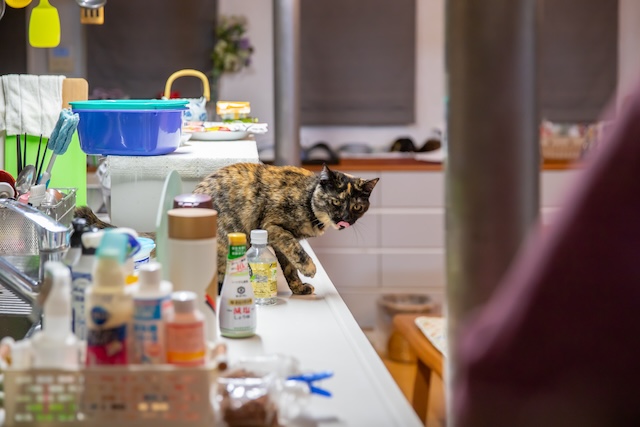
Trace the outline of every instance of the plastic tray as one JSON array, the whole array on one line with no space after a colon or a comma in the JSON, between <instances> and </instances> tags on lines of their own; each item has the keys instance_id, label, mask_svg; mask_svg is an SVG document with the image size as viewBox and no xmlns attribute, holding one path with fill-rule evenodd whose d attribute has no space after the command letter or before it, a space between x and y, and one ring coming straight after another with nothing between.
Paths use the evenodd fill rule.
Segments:
<instances>
[{"instance_id":1,"label":"plastic tray","mask_svg":"<svg viewBox=\"0 0 640 427\"><path fill-rule=\"evenodd\" d=\"M82 425L96 427L106 426L173 427L179 426L198 427L211 427L215 421L212 399L217 372L213 367L181 368L168 365L149 366L145 365L99 367L76 370L35 369L23 371L10 369L5 371L5 400L6 422L8 426L28 426L32 425L54 427Z\"/></svg>"}]
</instances>

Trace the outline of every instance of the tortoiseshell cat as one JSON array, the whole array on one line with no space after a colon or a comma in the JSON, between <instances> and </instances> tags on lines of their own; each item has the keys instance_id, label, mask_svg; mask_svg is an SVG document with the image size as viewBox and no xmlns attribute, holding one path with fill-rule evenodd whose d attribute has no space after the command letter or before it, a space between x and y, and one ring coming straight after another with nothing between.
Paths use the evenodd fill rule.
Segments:
<instances>
[{"instance_id":1,"label":"tortoiseshell cat","mask_svg":"<svg viewBox=\"0 0 640 427\"><path fill-rule=\"evenodd\" d=\"M218 212L218 270L221 281L225 271L228 246L228 232L242 232L249 236L252 229L264 229L268 231L268 240L275 253L291 291L295 294L311 294L314 290L313 286L302 282L298 275L298 271L308 278L316 274L316 266L300 244L299 240L322 235L328 226L341 230L354 224L369 208L369 197L379 178L365 180L332 170L325 165L319 175L302 168L290 166L273 166L256 163L238 163L221 168L209 175L195 188L194 193L203 193L211 196L215 208Z\"/></svg>"}]
</instances>

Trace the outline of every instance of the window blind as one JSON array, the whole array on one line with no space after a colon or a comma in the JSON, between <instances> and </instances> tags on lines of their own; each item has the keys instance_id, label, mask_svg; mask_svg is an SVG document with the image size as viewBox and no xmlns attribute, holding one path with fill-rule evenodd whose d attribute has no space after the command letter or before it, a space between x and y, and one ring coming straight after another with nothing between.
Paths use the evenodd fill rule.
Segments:
<instances>
[{"instance_id":1,"label":"window blind","mask_svg":"<svg viewBox=\"0 0 640 427\"><path fill-rule=\"evenodd\" d=\"M412 123L415 119L415 69L416 5L415 0L310 0L301 2L300 83L301 123L305 125L395 125Z\"/></svg>"}]
</instances>

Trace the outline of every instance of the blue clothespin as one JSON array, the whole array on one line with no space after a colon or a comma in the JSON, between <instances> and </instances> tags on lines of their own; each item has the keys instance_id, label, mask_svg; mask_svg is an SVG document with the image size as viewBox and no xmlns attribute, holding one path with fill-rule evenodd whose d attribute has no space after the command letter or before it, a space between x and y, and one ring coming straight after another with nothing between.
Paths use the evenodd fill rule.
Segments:
<instances>
[{"instance_id":1,"label":"blue clothespin","mask_svg":"<svg viewBox=\"0 0 640 427\"><path fill-rule=\"evenodd\" d=\"M290 376L287 379L289 380L302 381L307 383L311 392L320 395L327 397L332 397L331 392L313 385L313 382L329 378L333 376L333 372L329 371L320 371L322 372L315 373L305 374Z\"/></svg>"}]
</instances>

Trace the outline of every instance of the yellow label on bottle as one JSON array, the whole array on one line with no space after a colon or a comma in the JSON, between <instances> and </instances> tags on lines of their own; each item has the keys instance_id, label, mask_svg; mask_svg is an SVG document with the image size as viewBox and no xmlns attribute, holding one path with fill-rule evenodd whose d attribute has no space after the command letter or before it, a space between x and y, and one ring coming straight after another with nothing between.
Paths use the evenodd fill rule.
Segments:
<instances>
[{"instance_id":1,"label":"yellow label on bottle","mask_svg":"<svg viewBox=\"0 0 640 427\"><path fill-rule=\"evenodd\" d=\"M251 273L251 281L255 298L269 298L277 296L277 265L276 261L271 263L250 263Z\"/></svg>"}]
</instances>

